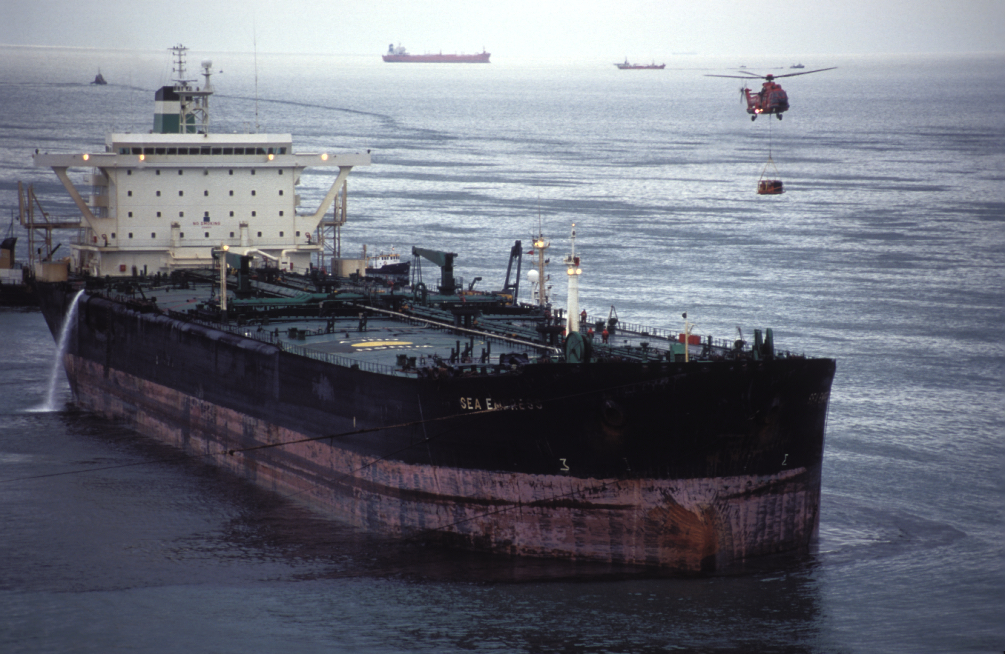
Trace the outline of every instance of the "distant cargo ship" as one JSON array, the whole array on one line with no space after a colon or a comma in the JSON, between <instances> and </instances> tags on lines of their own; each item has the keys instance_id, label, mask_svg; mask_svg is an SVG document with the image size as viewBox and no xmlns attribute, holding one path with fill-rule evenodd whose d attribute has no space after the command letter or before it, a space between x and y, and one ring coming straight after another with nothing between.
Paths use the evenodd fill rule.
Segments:
<instances>
[{"instance_id":1,"label":"distant cargo ship","mask_svg":"<svg viewBox=\"0 0 1005 654\"><path fill-rule=\"evenodd\" d=\"M622 70L630 70L653 69L661 70L665 68L665 63L657 65L654 62L648 65L631 63L627 59L622 63L616 63L613 65Z\"/></svg>"},{"instance_id":2,"label":"distant cargo ship","mask_svg":"<svg viewBox=\"0 0 1005 654\"><path fill-rule=\"evenodd\" d=\"M483 53L471 54L429 54L417 55L409 54L404 47L390 44L387 53L382 57L384 62L445 63L489 63L490 54L483 49Z\"/></svg>"}]
</instances>

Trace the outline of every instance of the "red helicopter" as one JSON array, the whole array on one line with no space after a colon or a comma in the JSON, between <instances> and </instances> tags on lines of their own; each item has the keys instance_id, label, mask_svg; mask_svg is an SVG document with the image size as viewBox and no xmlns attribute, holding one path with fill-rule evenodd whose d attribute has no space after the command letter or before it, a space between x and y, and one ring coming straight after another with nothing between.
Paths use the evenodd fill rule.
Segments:
<instances>
[{"instance_id":1,"label":"red helicopter","mask_svg":"<svg viewBox=\"0 0 1005 654\"><path fill-rule=\"evenodd\" d=\"M705 75L711 77L720 77L742 79L760 78L766 80L763 84L760 92L752 93L745 85L741 90L741 97L746 97L747 111L751 116L752 122L760 114L774 114L781 121L783 112L789 110L789 105L786 92L774 80L778 78L807 74L835 69L836 67L815 70L781 75L760 75L743 71L744 75Z\"/></svg>"}]
</instances>

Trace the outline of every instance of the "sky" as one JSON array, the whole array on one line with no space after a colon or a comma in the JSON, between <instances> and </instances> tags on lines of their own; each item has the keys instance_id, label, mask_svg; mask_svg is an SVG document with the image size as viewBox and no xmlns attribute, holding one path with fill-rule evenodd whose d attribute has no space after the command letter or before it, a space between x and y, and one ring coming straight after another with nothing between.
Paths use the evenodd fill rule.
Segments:
<instances>
[{"instance_id":1,"label":"sky","mask_svg":"<svg viewBox=\"0 0 1005 654\"><path fill-rule=\"evenodd\" d=\"M584 58L661 58L684 52L710 56L778 55L792 57L821 54L968 53L1005 51L1005 0L617 0L201 0L4 0L0 45L60 46L158 51L180 42L199 51L365 55L384 53L389 43L402 44L412 52L492 52L494 58L537 58L574 60Z\"/></svg>"}]
</instances>

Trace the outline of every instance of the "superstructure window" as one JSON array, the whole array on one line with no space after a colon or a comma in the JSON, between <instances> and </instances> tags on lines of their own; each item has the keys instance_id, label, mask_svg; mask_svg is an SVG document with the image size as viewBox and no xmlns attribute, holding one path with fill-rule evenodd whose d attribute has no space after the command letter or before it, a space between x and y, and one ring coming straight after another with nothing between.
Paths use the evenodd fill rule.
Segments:
<instances>
[{"instance_id":1,"label":"superstructure window","mask_svg":"<svg viewBox=\"0 0 1005 654\"><path fill-rule=\"evenodd\" d=\"M161 171L159 169L155 171L155 175L159 176L161 173Z\"/></svg>"},{"instance_id":2,"label":"superstructure window","mask_svg":"<svg viewBox=\"0 0 1005 654\"><path fill-rule=\"evenodd\" d=\"M229 193L230 196L233 196L234 194L233 190L230 190Z\"/></svg>"},{"instance_id":3,"label":"superstructure window","mask_svg":"<svg viewBox=\"0 0 1005 654\"><path fill-rule=\"evenodd\" d=\"M180 197L184 195L184 191L180 190L178 193L178 194Z\"/></svg>"},{"instance_id":4,"label":"superstructure window","mask_svg":"<svg viewBox=\"0 0 1005 654\"><path fill-rule=\"evenodd\" d=\"M284 236L284 232L282 231L279 232L279 237L283 238L282 237Z\"/></svg>"},{"instance_id":5,"label":"superstructure window","mask_svg":"<svg viewBox=\"0 0 1005 654\"><path fill-rule=\"evenodd\" d=\"M133 233L129 232L131 233L128 233L128 238L131 239L133 238Z\"/></svg>"},{"instance_id":6,"label":"superstructure window","mask_svg":"<svg viewBox=\"0 0 1005 654\"><path fill-rule=\"evenodd\" d=\"M279 215L281 218L284 214L284 212L283 211L279 211Z\"/></svg>"},{"instance_id":7,"label":"superstructure window","mask_svg":"<svg viewBox=\"0 0 1005 654\"><path fill-rule=\"evenodd\" d=\"M159 197L161 196L161 191L159 190L157 191L156 192L156 196Z\"/></svg>"},{"instance_id":8,"label":"superstructure window","mask_svg":"<svg viewBox=\"0 0 1005 654\"><path fill-rule=\"evenodd\" d=\"M251 193L252 196L255 196L256 195L256 191L254 190L252 190Z\"/></svg>"},{"instance_id":9,"label":"superstructure window","mask_svg":"<svg viewBox=\"0 0 1005 654\"><path fill-rule=\"evenodd\" d=\"M133 212L131 211L129 212L128 213L128 217L133 217Z\"/></svg>"},{"instance_id":10,"label":"superstructure window","mask_svg":"<svg viewBox=\"0 0 1005 654\"><path fill-rule=\"evenodd\" d=\"M127 196L130 197L132 196L132 191L130 190L128 191L127 192Z\"/></svg>"},{"instance_id":11,"label":"superstructure window","mask_svg":"<svg viewBox=\"0 0 1005 654\"><path fill-rule=\"evenodd\" d=\"M127 176L131 176L132 171L131 170L127 170Z\"/></svg>"},{"instance_id":12,"label":"superstructure window","mask_svg":"<svg viewBox=\"0 0 1005 654\"><path fill-rule=\"evenodd\" d=\"M279 191L279 195L282 196L284 195L284 192L281 188Z\"/></svg>"},{"instance_id":13,"label":"superstructure window","mask_svg":"<svg viewBox=\"0 0 1005 654\"><path fill-rule=\"evenodd\" d=\"M230 217L233 217L234 215L234 211L230 211L229 214Z\"/></svg>"},{"instance_id":14,"label":"superstructure window","mask_svg":"<svg viewBox=\"0 0 1005 654\"><path fill-rule=\"evenodd\" d=\"M183 175L183 170L179 169L178 172L179 175Z\"/></svg>"},{"instance_id":15,"label":"superstructure window","mask_svg":"<svg viewBox=\"0 0 1005 654\"><path fill-rule=\"evenodd\" d=\"M179 213L179 217L184 217L184 211L180 211Z\"/></svg>"},{"instance_id":16,"label":"superstructure window","mask_svg":"<svg viewBox=\"0 0 1005 654\"><path fill-rule=\"evenodd\" d=\"M205 238L209 238L210 234L209 232L204 232L204 234Z\"/></svg>"},{"instance_id":17,"label":"superstructure window","mask_svg":"<svg viewBox=\"0 0 1005 654\"><path fill-rule=\"evenodd\" d=\"M155 239L156 237L156 233L151 233L151 239Z\"/></svg>"},{"instance_id":18,"label":"superstructure window","mask_svg":"<svg viewBox=\"0 0 1005 654\"><path fill-rule=\"evenodd\" d=\"M208 196L209 195L208 190L204 190L204 196Z\"/></svg>"},{"instance_id":19,"label":"superstructure window","mask_svg":"<svg viewBox=\"0 0 1005 654\"><path fill-rule=\"evenodd\" d=\"M262 232L258 231L260 232L257 232L257 236L260 237L262 236Z\"/></svg>"},{"instance_id":20,"label":"superstructure window","mask_svg":"<svg viewBox=\"0 0 1005 654\"><path fill-rule=\"evenodd\" d=\"M161 217L161 213L159 210L156 214L156 215L159 219Z\"/></svg>"}]
</instances>

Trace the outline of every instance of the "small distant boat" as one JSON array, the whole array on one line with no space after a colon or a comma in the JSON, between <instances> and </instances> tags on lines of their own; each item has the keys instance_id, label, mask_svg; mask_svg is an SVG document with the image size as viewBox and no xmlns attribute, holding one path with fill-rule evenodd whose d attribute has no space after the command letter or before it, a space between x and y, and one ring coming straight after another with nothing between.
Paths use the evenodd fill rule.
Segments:
<instances>
[{"instance_id":1,"label":"small distant boat","mask_svg":"<svg viewBox=\"0 0 1005 654\"><path fill-rule=\"evenodd\" d=\"M483 53L471 54L431 54L415 55L409 54L405 48L400 45L396 47L391 43L386 54L382 56L383 62L398 63L404 62L419 63L489 63L490 54L483 49Z\"/></svg>"},{"instance_id":2,"label":"small distant boat","mask_svg":"<svg viewBox=\"0 0 1005 654\"><path fill-rule=\"evenodd\" d=\"M653 69L661 70L665 68L665 63L657 65L654 62L648 65L629 63L626 57L625 63L616 63L613 65L622 70L630 70Z\"/></svg>"},{"instance_id":3,"label":"small distant boat","mask_svg":"<svg viewBox=\"0 0 1005 654\"><path fill-rule=\"evenodd\" d=\"M806 67L803 64L799 63L791 66L790 65L790 69L802 69Z\"/></svg>"},{"instance_id":4,"label":"small distant boat","mask_svg":"<svg viewBox=\"0 0 1005 654\"><path fill-rule=\"evenodd\" d=\"M107 82L99 70L99 72L91 83L93 85L107 85Z\"/></svg>"}]
</instances>

